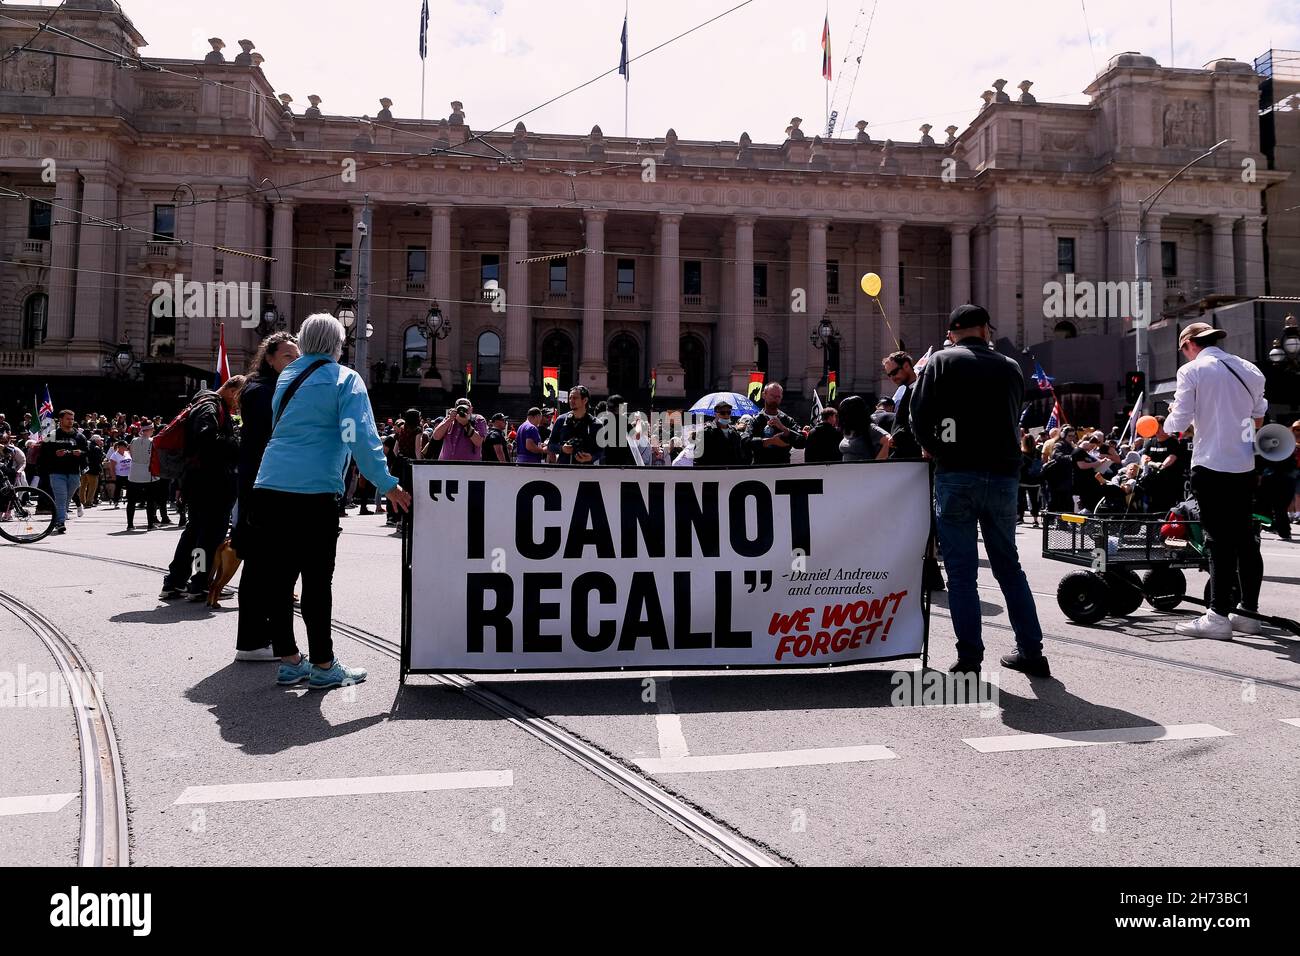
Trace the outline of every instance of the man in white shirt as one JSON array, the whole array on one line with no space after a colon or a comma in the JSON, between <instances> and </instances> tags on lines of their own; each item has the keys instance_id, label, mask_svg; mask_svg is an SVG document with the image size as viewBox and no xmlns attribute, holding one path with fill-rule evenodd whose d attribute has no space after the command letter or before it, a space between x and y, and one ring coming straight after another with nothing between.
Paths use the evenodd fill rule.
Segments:
<instances>
[{"instance_id":1,"label":"man in white shirt","mask_svg":"<svg viewBox=\"0 0 1300 956\"><path fill-rule=\"evenodd\" d=\"M1191 488L1198 503L1210 557L1211 607L1203 617L1177 625L1177 633L1229 641L1234 631L1258 634L1258 622L1235 614L1234 589L1239 588L1240 608L1256 612L1264 568L1252 517L1257 481L1255 470L1255 429L1262 424L1268 406L1264 396L1265 378L1256 366L1216 346L1227 334L1200 321L1181 331L1178 347L1188 362L1179 369L1173 406L1157 438L1194 429L1191 463Z\"/></svg>"}]
</instances>

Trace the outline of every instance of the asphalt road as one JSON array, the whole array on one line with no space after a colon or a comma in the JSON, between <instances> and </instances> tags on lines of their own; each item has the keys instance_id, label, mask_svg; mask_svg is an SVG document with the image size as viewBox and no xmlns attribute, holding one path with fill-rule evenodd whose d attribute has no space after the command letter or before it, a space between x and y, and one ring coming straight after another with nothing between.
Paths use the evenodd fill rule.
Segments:
<instances>
[{"instance_id":1,"label":"asphalt road","mask_svg":"<svg viewBox=\"0 0 1300 956\"><path fill-rule=\"evenodd\" d=\"M820 671L481 677L476 680L584 737L778 856L799 864L1300 864L1300 826L1294 804L1300 788L1300 641L1273 630L1227 643L1179 638L1172 627L1190 608L1077 627L1059 612L1054 588L1068 567L1041 558L1038 534L1026 527L1019 541L1046 635L1053 681L988 668L983 706L894 706L895 673L914 669L913 661ZM235 611L157 601L160 574L98 558L165 566L176 541L176 529L127 534L124 513L101 507L69 521L69 533L28 547L0 546L0 587L40 610L75 641L101 678L124 760L133 864L549 864L720 865L717 857L590 772L459 693L417 676L400 689L395 660L338 636L340 658L371 670L368 682L326 694L274 687L274 665L233 663ZM0 698L0 864L75 862L80 782L74 718L67 707L37 705ZM377 518L346 518L335 583L334 618L395 641L400 624L400 541ZM1265 535L1264 610L1299 618L1300 548ZM51 673L51 656L18 619L0 610L0 672ZM982 598L990 663L1013 645L1003 601L984 563ZM940 595L931 624L931 665L944 668L953 659L951 627ZM1192 572L1188 590L1199 595L1205 575Z\"/></svg>"}]
</instances>

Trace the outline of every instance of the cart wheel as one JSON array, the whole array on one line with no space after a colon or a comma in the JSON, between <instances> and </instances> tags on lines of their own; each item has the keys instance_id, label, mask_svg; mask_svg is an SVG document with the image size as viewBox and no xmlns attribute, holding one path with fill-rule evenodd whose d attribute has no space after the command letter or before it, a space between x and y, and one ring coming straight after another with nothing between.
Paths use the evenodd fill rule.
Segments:
<instances>
[{"instance_id":1,"label":"cart wheel","mask_svg":"<svg viewBox=\"0 0 1300 956\"><path fill-rule=\"evenodd\" d=\"M1068 574L1059 582L1057 592L1058 604L1065 615L1071 620L1080 624L1092 624L1101 620L1107 615L1110 598L1110 588L1101 576L1089 571L1079 571Z\"/></svg>"},{"instance_id":2,"label":"cart wheel","mask_svg":"<svg viewBox=\"0 0 1300 956\"><path fill-rule=\"evenodd\" d=\"M1110 616L1123 617L1131 615L1141 606L1144 596L1142 581L1136 572L1131 570L1107 571L1105 576L1108 592L1107 611Z\"/></svg>"},{"instance_id":3,"label":"cart wheel","mask_svg":"<svg viewBox=\"0 0 1300 956\"><path fill-rule=\"evenodd\" d=\"M1182 601L1186 593L1186 577L1180 569L1165 567L1156 567L1147 572L1142 583L1144 594L1149 604L1157 610L1166 611L1175 609Z\"/></svg>"}]
</instances>

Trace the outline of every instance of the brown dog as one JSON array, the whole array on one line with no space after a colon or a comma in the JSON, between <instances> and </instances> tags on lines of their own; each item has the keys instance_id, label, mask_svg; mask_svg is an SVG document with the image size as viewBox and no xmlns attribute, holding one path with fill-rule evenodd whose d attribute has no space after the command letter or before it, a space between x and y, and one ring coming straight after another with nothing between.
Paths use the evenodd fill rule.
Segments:
<instances>
[{"instance_id":1,"label":"brown dog","mask_svg":"<svg viewBox=\"0 0 1300 956\"><path fill-rule=\"evenodd\" d=\"M219 608L219 598L222 590L233 577L240 565L241 559L231 545L230 539L226 539L218 548L214 556L214 561L210 579L207 606L211 608Z\"/></svg>"}]
</instances>

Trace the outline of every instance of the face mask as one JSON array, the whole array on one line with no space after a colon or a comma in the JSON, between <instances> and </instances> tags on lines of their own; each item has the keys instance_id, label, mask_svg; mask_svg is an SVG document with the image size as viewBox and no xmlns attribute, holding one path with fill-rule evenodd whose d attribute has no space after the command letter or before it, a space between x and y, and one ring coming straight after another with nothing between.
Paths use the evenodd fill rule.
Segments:
<instances>
[{"instance_id":1,"label":"face mask","mask_svg":"<svg viewBox=\"0 0 1300 956\"><path fill-rule=\"evenodd\" d=\"M728 417L720 417L720 416L715 419L717 423L721 427L729 427L731 423L731 419Z\"/></svg>"}]
</instances>

